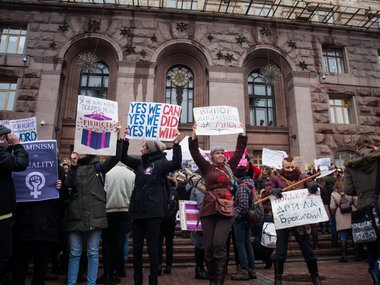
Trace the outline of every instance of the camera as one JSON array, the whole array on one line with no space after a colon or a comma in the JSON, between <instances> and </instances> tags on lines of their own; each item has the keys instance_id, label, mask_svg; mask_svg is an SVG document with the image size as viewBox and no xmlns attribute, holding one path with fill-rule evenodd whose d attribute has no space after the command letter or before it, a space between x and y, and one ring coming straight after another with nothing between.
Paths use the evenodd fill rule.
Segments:
<instances>
[{"instance_id":1,"label":"camera","mask_svg":"<svg viewBox=\"0 0 380 285\"><path fill-rule=\"evenodd\" d=\"M46 125L46 122L43 120L41 120L40 125L42 126Z\"/></svg>"}]
</instances>

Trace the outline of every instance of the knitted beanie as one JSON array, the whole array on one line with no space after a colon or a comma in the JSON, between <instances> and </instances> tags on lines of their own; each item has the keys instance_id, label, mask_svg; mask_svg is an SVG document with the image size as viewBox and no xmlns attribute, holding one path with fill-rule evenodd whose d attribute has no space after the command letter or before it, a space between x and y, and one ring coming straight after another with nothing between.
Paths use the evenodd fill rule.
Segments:
<instances>
[{"instance_id":1,"label":"knitted beanie","mask_svg":"<svg viewBox=\"0 0 380 285\"><path fill-rule=\"evenodd\" d=\"M146 140L146 145L150 152L162 152L166 149L166 145L162 142L157 140Z\"/></svg>"},{"instance_id":2,"label":"knitted beanie","mask_svg":"<svg viewBox=\"0 0 380 285\"><path fill-rule=\"evenodd\" d=\"M12 132L11 131L11 130L5 126L4 125L0 125L0 135L4 135Z\"/></svg>"}]
</instances>

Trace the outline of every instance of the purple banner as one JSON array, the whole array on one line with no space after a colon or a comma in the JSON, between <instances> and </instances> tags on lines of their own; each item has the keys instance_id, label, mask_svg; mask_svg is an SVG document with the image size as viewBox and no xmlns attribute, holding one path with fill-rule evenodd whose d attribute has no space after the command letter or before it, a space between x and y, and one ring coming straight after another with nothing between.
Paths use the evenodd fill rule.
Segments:
<instances>
[{"instance_id":1,"label":"purple banner","mask_svg":"<svg viewBox=\"0 0 380 285\"><path fill-rule=\"evenodd\" d=\"M13 175L16 191L16 202L29 202L46 200L59 198L59 193L56 187L57 173L58 169L57 162L57 144L55 140L46 140L42 141L26 142L23 145L29 155L29 164L27 170L22 172L14 172Z\"/></svg>"}]
</instances>

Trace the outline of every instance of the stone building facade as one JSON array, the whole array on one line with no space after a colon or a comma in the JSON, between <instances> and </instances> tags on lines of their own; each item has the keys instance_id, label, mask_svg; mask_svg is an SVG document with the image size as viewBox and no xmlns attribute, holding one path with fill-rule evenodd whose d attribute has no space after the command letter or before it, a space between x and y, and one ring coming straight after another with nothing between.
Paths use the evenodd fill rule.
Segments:
<instances>
[{"instance_id":1,"label":"stone building facade","mask_svg":"<svg viewBox=\"0 0 380 285\"><path fill-rule=\"evenodd\" d=\"M249 139L248 151L258 163L263 147L284 151L293 156L299 156L304 163L319 157L330 157L339 164L352 151L358 136L365 134L372 136L376 143L380 144L380 30L318 23L285 20L263 17L238 16L227 13L208 13L175 9L151 9L135 7L47 1L1 1L0 23L3 33L6 29L15 28L26 31L25 42L22 53L0 53L0 83L12 83L16 85L14 103L0 111L0 119L12 119L36 116L38 122L43 121L47 123L38 129L40 139L57 139L62 156L68 156L73 145L77 96L84 87L82 83L83 75L78 60L79 54L92 53L101 61L107 73L106 98L119 102L119 119L126 127L129 103L133 101L164 102L175 103L176 88L170 82L170 72L179 68L187 71L192 81L186 85L182 107L187 109L187 116L180 125L181 133L191 135L192 123L191 108L212 105L229 105L237 107ZM229 149L234 149L236 136L201 137L202 148L207 149L214 145L221 145ZM273 84L267 84L259 74L268 65L276 66L280 72ZM131 152L139 153L137 143L132 143ZM261 91L266 97L261 102Z\"/></svg>"}]
</instances>

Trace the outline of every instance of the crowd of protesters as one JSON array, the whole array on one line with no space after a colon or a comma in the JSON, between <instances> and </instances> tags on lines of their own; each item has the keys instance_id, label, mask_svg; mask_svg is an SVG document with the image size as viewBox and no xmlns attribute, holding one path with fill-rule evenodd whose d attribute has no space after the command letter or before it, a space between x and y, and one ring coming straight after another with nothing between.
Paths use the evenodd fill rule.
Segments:
<instances>
[{"instance_id":1,"label":"crowd of protesters","mask_svg":"<svg viewBox=\"0 0 380 285\"><path fill-rule=\"evenodd\" d=\"M173 149L173 160L166 159L166 144L159 141L143 140L141 146L141 159L128 154L129 142L127 137L118 140L116 155L101 161L95 156L74 152L58 166L58 178L56 183L59 199L34 202L16 203L12 172L25 170L28 164L28 154L10 129L0 124L0 182L3 187L0 196L0 284L25 284L29 262L33 260L32 285L40 285L56 274L66 273L66 283L70 285L86 280L88 284L117 284L126 276L125 261L129 252L124 250L130 232L133 240L133 279L135 285L143 285L143 249L145 239L149 256L149 285L158 284L158 275L171 274L173 263L173 243L179 197L183 191L190 200L196 201L200 214L201 231L191 232L190 239L194 246L195 266L195 278L209 280L210 285L224 285L227 271L230 237L232 237L237 267L230 279L238 281L258 278L256 271L257 260L262 259L266 269L274 268L274 285L281 285L286 260L290 234L294 235L300 247L313 285L322 284L318 269L316 252L319 233L331 233L333 246L341 245L341 262L348 262L348 243L351 232L351 211L343 212L340 207L341 199L347 199L354 211L373 202L380 203L377 193L380 169L380 155L372 140L366 138L359 140L357 157L346 162L344 172L331 165L330 174L320 179L313 179L302 173L292 157L285 158L281 169L277 170L266 166L259 168L251 163L243 166L239 164L247 145L247 136L239 134L233 156L227 162L224 147L211 146L210 162L200 153L195 125L188 143L191 156L199 170L189 178L181 168L182 156L180 133L176 132L172 145ZM270 203L263 202L263 217L254 221L250 215L251 206L260 199L270 196L281 200L284 191L307 188L311 195L320 194L330 221L314 225L306 225L276 230L277 240L275 248L269 248L260 243L263 223L274 222ZM379 258L378 241L366 244L369 270L375 284L379 284L375 264ZM232 214L222 215L217 209L218 199L231 201L233 205ZM98 277L100 240L102 240L103 274ZM356 260L363 258L363 247L355 244L354 251ZM116 124L116 132L120 133L121 124ZM164 270L162 264L164 252L166 261ZM52 273L47 270L52 263Z\"/></svg>"}]
</instances>

